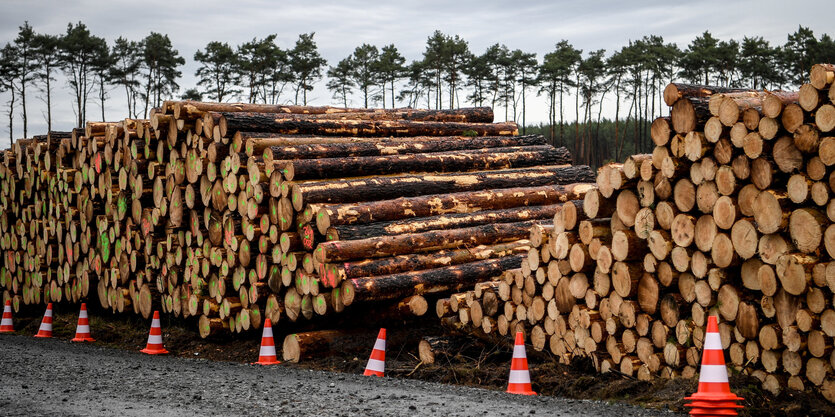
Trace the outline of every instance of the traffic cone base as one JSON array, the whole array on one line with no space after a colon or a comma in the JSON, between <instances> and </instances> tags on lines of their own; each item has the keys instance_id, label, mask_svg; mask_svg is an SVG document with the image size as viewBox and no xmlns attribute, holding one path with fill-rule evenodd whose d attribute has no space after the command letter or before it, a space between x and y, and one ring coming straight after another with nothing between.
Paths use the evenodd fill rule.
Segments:
<instances>
[{"instance_id":1,"label":"traffic cone base","mask_svg":"<svg viewBox=\"0 0 835 417\"><path fill-rule=\"evenodd\" d=\"M517 332L515 340L508 387L506 392L515 394L528 395L537 395L532 389L529 370L526 355L524 341L524 336L522 332Z\"/></svg>"},{"instance_id":2,"label":"traffic cone base","mask_svg":"<svg viewBox=\"0 0 835 417\"><path fill-rule=\"evenodd\" d=\"M51 338L53 335L52 328L53 312L52 307L52 303L48 303L47 308L39 328L38 333L34 335L34 337L41 338Z\"/></svg>"},{"instance_id":3,"label":"traffic cone base","mask_svg":"<svg viewBox=\"0 0 835 417\"><path fill-rule=\"evenodd\" d=\"M258 361L252 364L265 365L273 365L282 363L276 359L277 358L274 340L271 323L271 321L268 317L265 321Z\"/></svg>"},{"instance_id":4,"label":"traffic cone base","mask_svg":"<svg viewBox=\"0 0 835 417\"><path fill-rule=\"evenodd\" d=\"M164 348L160 322L160 316L158 311L154 311L151 328L149 332L148 342L147 343L146 348L141 350L142 353L153 355L168 354L169 352Z\"/></svg>"},{"instance_id":5,"label":"traffic cone base","mask_svg":"<svg viewBox=\"0 0 835 417\"><path fill-rule=\"evenodd\" d=\"M73 342L91 342L95 341L91 336L90 331L89 320L86 305L86 303L82 303L79 315L76 334L74 338L70 340Z\"/></svg>"},{"instance_id":6,"label":"traffic cone base","mask_svg":"<svg viewBox=\"0 0 835 417\"><path fill-rule=\"evenodd\" d=\"M684 399L693 401L685 406L691 408L690 415L697 416L738 416L737 410L744 407L735 402L744 399L732 393L730 389L721 340L718 330L717 316L709 316L704 342L698 389L696 393Z\"/></svg>"},{"instance_id":7,"label":"traffic cone base","mask_svg":"<svg viewBox=\"0 0 835 417\"><path fill-rule=\"evenodd\" d=\"M11 305L11 300L7 299L5 303L3 312L2 317L0 320L0 333L10 333L14 332L12 316Z\"/></svg>"},{"instance_id":8,"label":"traffic cone base","mask_svg":"<svg viewBox=\"0 0 835 417\"><path fill-rule=\"evenodd\" d=\"M383 377L385 372L385 361L386 339L386 328L381 328L380 330L363 375L366 376L372 376Z\"/></svg>"}]
</instances>

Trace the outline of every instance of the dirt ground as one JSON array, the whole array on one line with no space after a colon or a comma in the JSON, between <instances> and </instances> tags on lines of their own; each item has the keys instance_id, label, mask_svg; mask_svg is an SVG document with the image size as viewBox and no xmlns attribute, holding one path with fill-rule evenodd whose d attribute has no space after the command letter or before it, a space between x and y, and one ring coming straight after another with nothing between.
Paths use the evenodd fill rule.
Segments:
<instances>
[{"instance_id":1,"label":"dirt ground","mask_svg":"<svg viewBox=\"0 0 835 417\"><path fill-rule=\"evenodd\" d=\"M508 347L445 331L435 319L377 323L387 327L386 374L391 377L483 388L500 391L506 389L511 352ZM528 349L528 353L533 389L541 395L636 405L652 409L686 413L684 397L696 391L697 381L680 379L644 382L614 374L598 375L588 360L578 360L569 365L560 364L549 354ZM195 321L162 317L164 343L173 356L208 359L214 361L248 363L257 360L261 331L252 331L247 334L199 339ZM732 390L745 399L740 416L835 416L835 408L818 394L799 392L786 389L777 398L761 390L758 381L750 377L731 373L730 378ZM113 315L94 308L90 310L92 334L98 345L133 351L137 351L145 346L150 321L127 315ZM354 374L362 373L378 330L376 323L374 328L360 329L334 352L329 352L320 358L304 359L297 364L283 364L288 367ZM417 347L421 337L438 337L444 341L445 353L436 356L435 364L423 365L418 358ZM74 335L78 312L59 307L55 312L54 333L57 338L68 339ZM21 311L15 318L15 329L21 334L31 335L37 332L42 313L30 309ZM280 349L287 323L281 322L275 329L276 346Z\"/></svg>"}]
</instances>

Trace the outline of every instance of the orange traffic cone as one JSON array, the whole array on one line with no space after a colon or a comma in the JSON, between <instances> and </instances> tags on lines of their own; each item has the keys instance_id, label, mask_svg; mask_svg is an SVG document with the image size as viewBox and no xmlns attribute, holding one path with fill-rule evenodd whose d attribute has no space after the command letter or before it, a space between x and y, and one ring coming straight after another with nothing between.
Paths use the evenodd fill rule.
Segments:
<instances>
[{"instance_id":1,"label":"orange traffic cone","mask_svg":"<svg viewBox=\"0 0 835 417\"><path fill-rule=\"evenodd\" d=\"M52 303L48 303L47 308L41 323L38 333L33 337L44 338L52 338L52 323L53 317Z\"/></svg>"},{"instance_id":2,"label":"orange traffic cone","mask_svg":"<svg viewBox=\"0 0 835 417\"><path fill-rule=\"evenodd\" d=\"M264 328L262 335L262 340L260 348L259 359L253 364L266 365L272 365L281 363L277 358L273 334L271 325L271 321L268 317L265 321Z\"/></svg>"},{"instance_id":3,"label":"orange traffic cone","mask_svg":"<svg viewBox=\"0 0 835 417\"><path fill-rule=\"evenodd\" d=\"M7 299L5 303L3 312L2 319L0 319L0 333L9 333L14 332L12 317L11 301Z\"/></svg>"},{"instance_id":4,"label":"orange traffic cone","mask_svg":"<svg viewBox=\"0 0 835 417\"><path fill-rule=\"evenodd\" d=\"M716 316L709 316L705 337L698 389L697 393L685 398L693 402L684 406L692 408L689 415L700 416L737 416L737 410L744 407L735 403L743 399L730 392L728 377Z\"/></svg>"},{"instance_id":5,"label":"orange traffic cone","mask_svg":"<svg viewBox=\"0 0 835 417\"><path fill-rule=\"evenodd\" d=\"M517 332L516 335L510 372L508 388L506 392L510 393L526 395L537 395L532 389L525 348L524 340L524 336L522 332Z\"/></svg>"},{"instance_id":6,"label":"orange traffic cone","mask_svg":"<svg viewBox=\"0 0 835 417\"><path fill-rule=\"evenodd\" d=\"M160 316L158 311L154 311L152 322L146 347L141 352L152 355L165 354L170 353L164 348L163 343L160 321Z\"/></svg>"},{"instance_id":7,"label":"orange traffic cone","mask_svg":"<svg viewBox=\"0 0 835 417\"><path fill-rule=\"evenodd\" d=\"M82 303L79 315L76 334L74 338L70 340L73 342L91 342L95 341L91 336L90 331L89 320L87 310L86 303Z\"/></svg>"},{"instance_id":8,"label":"orange traffic cone","mask_svg":"<svg viewBox=\"0 0 835 417\"><path fill-rule=\"evenodd\" d=\"M363 375L368 376L374 376L383 377L385 370L385 360L386 338L386 328L381 328L372 351Z\"/></svg>"}]
</instances>

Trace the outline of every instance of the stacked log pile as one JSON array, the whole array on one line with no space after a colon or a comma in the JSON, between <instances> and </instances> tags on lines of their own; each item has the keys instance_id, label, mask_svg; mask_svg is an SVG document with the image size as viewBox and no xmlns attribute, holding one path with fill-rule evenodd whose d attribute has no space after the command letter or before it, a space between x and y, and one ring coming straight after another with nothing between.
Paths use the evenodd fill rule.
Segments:
<instances>
[{"instance_id":1,"label":"stacked log pile","mask_svg":"<svg viewBox=\"0 0 835 417\"><path fill-rule=\"evenodd\" d=\"M730 367L760 379L763 388L775 394L786 388L819 390L829 401L835 401L835 352L832 348L835 335L835 309L831 306L835 289L835 169L835 94L833 65L815 65L809 81L797 92L771 92L671 84L663 91L672 116L655 120L650 133L656 146L652 154L631 156L623 163L612 163L599 169L595 190L587 193L582 201L565 203L551 224L531 227L529 253L520 268L506 270L494 279L437 302L437 313L445 323L482 335L497 332L504 336L523 329L536 350L547 349L566 362L577 356L590 356L600 372L614 371L642 379L692 377L698 372L707 314L720 317L720 333Z\"/></svg>"},{"instance_id":2,"label":"stacked log pile","mask_svg":"<svg viewBox=\"0 0 835 417\"><path fill-rule=\"evenodd\" d=\"M195 320L202 337L222 331L242 332L257 327L269 316L275 326L343 311L350 304L371 304L382 313L422 315L427 309L426 294L445 294L519 266L528 249L528 228L553 217L563 201L584 198L582 188L570 184L592 181L594 173L586 166L573 166L567 149L548 146L542 136L518 136L515 123L494 123L490 108L431 111L407 109L381 110L191 102L166 102L146 120L126 120L116 123L92 123L71 133L19 141L5 155L0 171L0 248L3 254L0 275L5 297L20 305L97 298L102 307L149 317L153 310Z\"/></svg>"}]
</instances>

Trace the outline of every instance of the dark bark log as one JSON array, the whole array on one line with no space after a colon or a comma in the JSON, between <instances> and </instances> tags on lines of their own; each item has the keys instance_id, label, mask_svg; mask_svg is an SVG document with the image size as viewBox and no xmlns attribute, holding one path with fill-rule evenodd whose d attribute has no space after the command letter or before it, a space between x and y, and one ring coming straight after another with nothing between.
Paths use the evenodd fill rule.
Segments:
<instances>
[{"instance_id":1,"label":"dark bark log","mask_svg":"<svg viewBox=\"0 0 835 417\"><path fill-rule=\"evenodd\" d=\"M438 268L508 255L513 253L524 254L528 252L528 242L524 240L518 240L509 243L464 249L446 250L425 254L409 254L386 258L373 259L335 264L323 264L318 273L324 282L333 286L346 279L385 275L410 271L414 271Z\"/></svg>"},{"instance_id":2,"label":"dark bark log","mask_svg":"<svg viewBox=\"0 0 835 417\"><path fill-rule=\"evenodd\" d=\"M488 148L499 148L515 146L534 146L547 144L546 139L540 135L530 136L488 137L475 138L471 137L435 137L409 138L405 140L388 139L369 142L350 142L291 145L296 137L287 137L288 145L281 145L264 147L259 140L255 139L248 141L245 147L248 154L262 150L265 161L280 160L378 156L414 154ZM269 138L264 140L271 142L275 139Z\"/></svg>"},{"instance_id":3,"label":"dark bark log","mask_svg":"<svg viewBox=\"0 0 835 417\"><path fill-rule=\"evenodd\" d=\"M545 205L554 202L562 202L584 198L587 190L592 189L594 185L582 184L554 185L535 187L500 189L414 197L355 204L330 205L320 209L316 215L317 229L324 235L331 226L369 223L456 213L469 213L487 210L507 209L516 207Z\"/></svg>"},{"instance_id":4,"label":"dark bark log","mask_svg":"<svg viewBox=\"0 0 835 417\"><path fill-rule=\"evenodd\" d=\"M331 120L305 119L297 117L275 117L278 115L267 113L233 113L223 112L219 120L220 136L225 137L238 131L255 131L272 133L338 136L421 136L439 136L470 135L473 131L475 136L512 136L518 134L518 127L515 122L493 123L474 123L386 120Z\"/></svg>"},{"instance_id":5,"label":"dark bark log","mask_svg":"<svg viewBox=\"0 0 835 417\"><path fill-rule=\"evenodd\" d=\"M483 281L500 274L506 270L518 268L525 257L524 255L514 255L502 258L493 259L429 270L365 278L358 278L345 281L342 286L342 300L346 306L358 301L377 301L395 299L413 295L432 294L455 291L459 289L471 286L477 282Z\"/></svg>"},{"instance_id":6,"label":"dark bark log","mask_svg":"<svg viewBox=\"0 0 835 417\"><path fill-rule=\"evenodd\" d=\"M292 202L295 209L300 211L305 204L322 203L345 203L363 201L375 201L400 197L410 197L422 195L514 187L520 184L535 186L584 182L594 182L594 174L588 166L551 166L507 170L435 175L405 175L373 178L323 181L318 181L292 185Z\"/></svg>"},{"instance_id":7,"label":"dark bark log","mask_svg":"<svg viewBox=\"0 0 835 417\"><path fill-rule=\"evenodd\" d=\"M336 118L351 117L359 119L394 120L400 119L408 120L476 122L489 123L493 121L494 115L491 107L481 107L444 110L432 110L401 108L391 109L344 108L325 106L318 107L310 106L273 105L261 104L239 103L210 103L191 101L174 102L173 116L178 119L195 119L201 117L206 112L234 112L275 113L289 115L314 115L324 118Z\"/></svg>"},{"instance_id":8,"label":"dark bark log","mask_svg":"<svg viewBox=\"0 0 835 417\"><path fill-rule=\"evenodd\" d=\"M571 164L570 152L565 148L554 148L548 145L527 147L511 147L418 154L383 156L327 158L274 162L287 180L325 179L421 172L454 172L516 168L555 164Z\"/></svg>"},{"instance_id":9,"label":"dark bark log","mask_svg":"<svg viewBox=\"0 0 835 417\"><path fill-rule=\"evenodd\" d=\"M729 88L714 86L698 85L679 83L669 83L666 87L663 93L664 101L668 106L672 106L678 99L686 97L696 97L707 98L716 93L726 93L743 91L747 91L749 89Z\"/></svg>"},{"instance_id":10,"label":"dark bark log","mask_svg":"<svg viewBox=\"0 0 835 417\"><path fill-rule=\"evenodd\" d=\"M321 263L329 263L357 259L375 258L433 250L473 246L490 243L497 243L523 239L528 236L530 227L537 221L528 221L515 223L506 223L448 230L443 230L393 236L387 236L350 241L332 241L319 244L314 253L317 260Z\"/></svg>"},{"instance_id":11,"label":"dark bark log","mask_svg":"<svg viewBox=\"0 0 835 417\"><path fill-rule=\"evenodd\" d=\"M551 218L560 210L561 205L524 207L490 211L483 211L472 213L463 213L385 222L373 223L362 225L349 225L333 226L328 229L325 235L327 240L354 240L382 236L424 232L431 230L444 230L488 224L517 222Z\"/></svg>"}]
</instances>

